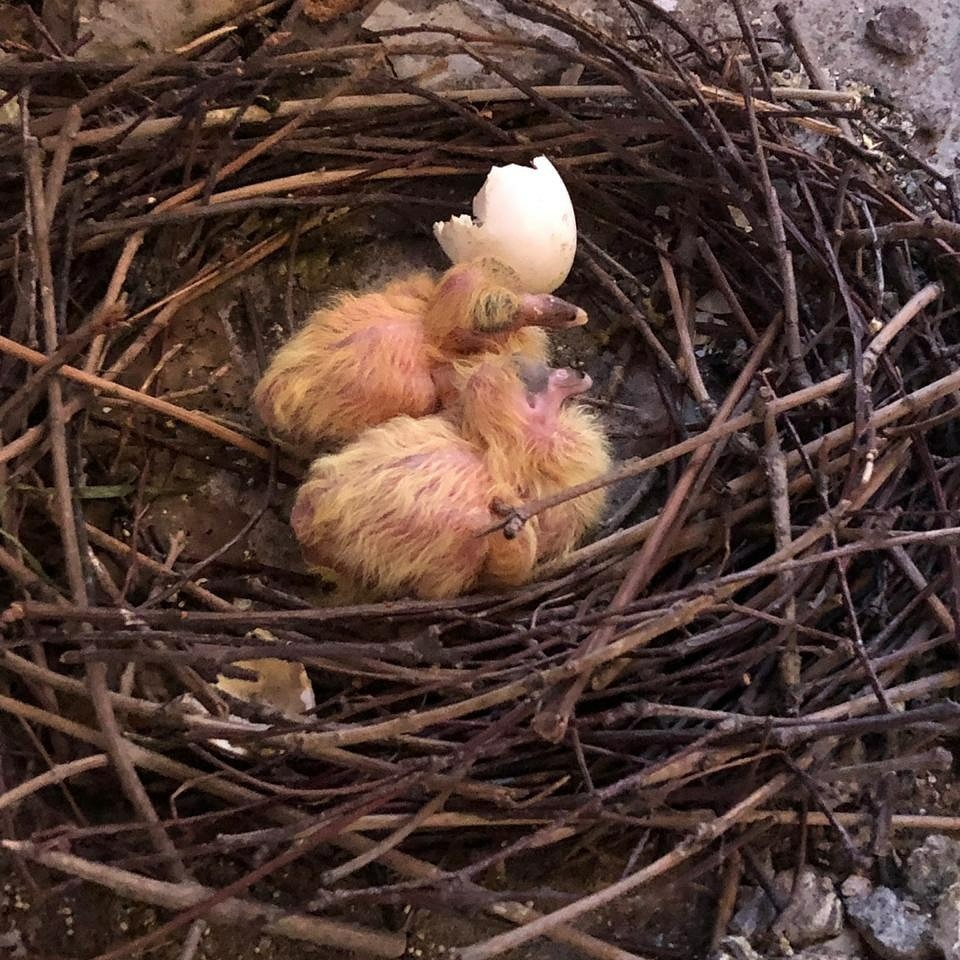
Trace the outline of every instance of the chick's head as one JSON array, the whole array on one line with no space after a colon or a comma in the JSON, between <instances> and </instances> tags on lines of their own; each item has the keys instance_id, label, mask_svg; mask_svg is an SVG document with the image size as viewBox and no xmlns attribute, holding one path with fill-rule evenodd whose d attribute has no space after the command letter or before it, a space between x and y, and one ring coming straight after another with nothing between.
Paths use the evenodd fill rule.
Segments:
<instances>
[{"instance_id":1,"label":"chick's head","mask_svg":"<svg viewBox=\"0 0 960 960\"><path fill-rule=\"evenodd\" d=\"M491 356L473 369L466 383L462 400L462 430L466 434L490 447L498 446L516 455L535 454L548 449L557 429L558 419L566 402L590 389L592 381L589 375L569 368L555 368L542 361L515 354L511 356Z\"/></svg>"},{"instance_id":2,"label":"chick's head","mask_svg":"<svg viewBox=\"0 0 960 960\"><path fill-rule=\"evenodd\" d=\"M451 339L477 342L477 349L527 326L561 328L584 325L588 320L584 309L552 295L524 293L519 287L519 279L513 270L493 258L483 258L454 266L443 275L426 312L425 325L431 338L440 344Z\"/></svg>"}]
</instances>

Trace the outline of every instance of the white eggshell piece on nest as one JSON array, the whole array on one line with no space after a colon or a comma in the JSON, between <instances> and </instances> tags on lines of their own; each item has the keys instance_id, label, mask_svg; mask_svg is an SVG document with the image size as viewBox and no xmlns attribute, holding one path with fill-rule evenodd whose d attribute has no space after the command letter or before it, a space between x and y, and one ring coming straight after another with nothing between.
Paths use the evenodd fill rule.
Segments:
<instances>
[{"instance_id":1,"label":"white eggshell piece on nest","mask_svg":"<svg viewBox=\"0 0 960 960\"><path fill-rule=\"evenodd\" d=\"M301 663L286 661L270 658L245 661L237 661L235 665L253 671L259 678L255 681L219 676L216 685L219 689L241 700L254 704L259 704L292 717L299 716L316 706L312 685L304 667Z\"/></svg>"},{"instance_id":2,"label":"white eggshell piece on nest","mask_svg":"<svg viewBox=\"0 0 960 960\"><path fill-rule=\"evenodd\" d=\"M483 186L473 199L473 217L462 214L434 224L434 234L440 245L452 262L457 263L484 257L494 257L517 272L522 291L532 293L551 293L562 284L570 272L576 251L577 236L574 209L566 186L553 164L544 155L533 159L533 166L510 165L492 168Z\"/></svg>"},{"instance_id":3,"label":"white eggshell piece on nest","mask_svg":"<svg viewBox=\"0 0 960 960\"><path fill-rule=\"evenodd\" d=\"M295 720L311 710L316 704L312 684L302 664L273 658L265 658L256 660L236 661L235 665L257 673L257 680L248 680L218 676L216 688L240 700L265 707ZM246 746L226 739L212 738L209 742L219 750L240 757L250 756L251 752ZM267 731L271 725L255 722L230 714L228 718L229 723L244 731ZM188 695L191 711L205 714L209 713L192 695ZM253 632L269 637L266 631L257 630Z\"/></svg>"}]
</instances>

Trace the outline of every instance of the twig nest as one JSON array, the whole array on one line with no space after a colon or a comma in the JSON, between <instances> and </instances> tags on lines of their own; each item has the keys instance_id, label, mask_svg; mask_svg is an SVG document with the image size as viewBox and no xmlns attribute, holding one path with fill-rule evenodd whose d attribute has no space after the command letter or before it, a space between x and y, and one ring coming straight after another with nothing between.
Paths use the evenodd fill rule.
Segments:
<instances>
[{"instance_id":1,"label":"twig nest","mask_svg":"<svg viewBox=\"0 0 960 960\"><path fill-rule=\"evenodd\" d=\"M532 167L513 164L492 168L483 186L473 199L473 216L462 214L434 224L434 233L440 245L452 262L457 263L483 257L495 258L514 270L524 291L532 293L551 293L562 284L570 272L576 251L577 232L574 210L567 188L553 164L544 155L533 159Z\"/></svg>"}]
</instances>

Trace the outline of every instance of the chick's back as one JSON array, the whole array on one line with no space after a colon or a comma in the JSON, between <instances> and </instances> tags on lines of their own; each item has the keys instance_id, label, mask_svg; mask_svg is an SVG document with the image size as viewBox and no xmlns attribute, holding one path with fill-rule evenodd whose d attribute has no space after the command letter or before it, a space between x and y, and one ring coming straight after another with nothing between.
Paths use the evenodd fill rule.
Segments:
<instances>
[{"instance_id":1,"label":"chick's back","mask_svg":"<svg viewBox=\"0 0 960 960\"><path fill-rule=\"evenodd\" d=\"M348 574L385 595L413 594L428 599L462 594L480 582L488 552L488 539L476 535L491 523L490 503L497 490L478 449L459 435L449 421L439 415L418 419L399 417L370 430L339 453L316 459L296 499L291 522L309 564L328 566Z\"/></svg>"},{"instance_id":2,"label":"chick's back","mask_svg":"<svg viewBox=\"0 0 960 960\"><path fill-rule=\"evenodd\" d=\"M362 295L344 294L329 306L313 313L305 325L276 353L253 395L259 417L273 430L294 440L352 439L364 429L401 414L423 416L433 412L438 402L431 372L434 362L433 349L426 340L421 319L435 282L426 273L393 282L382 291Z\"/></svg>"},{"instance_id":3,"label":"chick's back","mask_svg":"<svg viewBox=\"0 0 960 960\"><path fill-rule=\"evenodd\" d=\"M548 497L585 482L592 481L610 470L613 463L610 445L599 419L591 412L580 406L570 406L561 412L553 439L554 456L544 463L539 481L531 492L534 498ZM548 509L539 515L539 560L543 562L565 554L577 546L587 532L599 522L607 503L607 489L603 487Z\"/></svg>"}]
</instances>

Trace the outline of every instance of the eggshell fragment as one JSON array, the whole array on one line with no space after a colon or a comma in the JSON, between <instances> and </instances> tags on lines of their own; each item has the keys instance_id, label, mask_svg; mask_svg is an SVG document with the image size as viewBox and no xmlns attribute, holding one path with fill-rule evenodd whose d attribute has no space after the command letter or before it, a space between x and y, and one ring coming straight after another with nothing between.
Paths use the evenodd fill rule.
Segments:
<instances>
[{"instance_id":1,"label":"eggshell fragment","mask_svg":"<svg viewBox=\"0 0 960 960\"><path fill-rule=\"evenodd\" d=\"M544 155L533 159L532 167L512 164L491 169L483 186L473 199L473 217L462 214L434 224L434 235L451 262L458 263L482 257L492 257L512 268L518 276L521 290L532 293L551 293L562 284L570 272L576 251L576 221L571 199L563 181L553 164Z\"/></svg>"},{"instance_id":2,"label":"eggshell fragment","mask_svg":"<svg viewBox=\"0 0 960 960\"><path fill-rule=\"evenodd\" d=\"M219 675L216 687L236 699L267 708L270 712L278 712L292 720L300 719L316 706L313 686L302 663L267 658L252 660L236 661L235 665L249 670L257 675L257 680L247 680ZM228 739L212 738L210 744L223 752L240 757L248 757L255 753L242 743L235 743ZM226 722L243 732L270 730L270 724L254 722L230 713ZM184 697L184 704L191 712L208 715L207 709L190 693ZM268 631L257 629L252 632L259 640L276 641ZM259 743L256 750L261 750Z\"/></svg>"},{"instance_id":3,"label":"eggshell fragment","mask_svg":"<svg viewBox=\"0 0 960 960\"><path fill-rule=\"evenodd\" d=\"M315 707L315 699L312 685L303 664L269 658L245 661L237 661L235 665L250 670L259 676L256 681L219 676L216 685L220 690L246 702L262 705L291 717L296 717Z\"/></svg>"}]
</instances>

